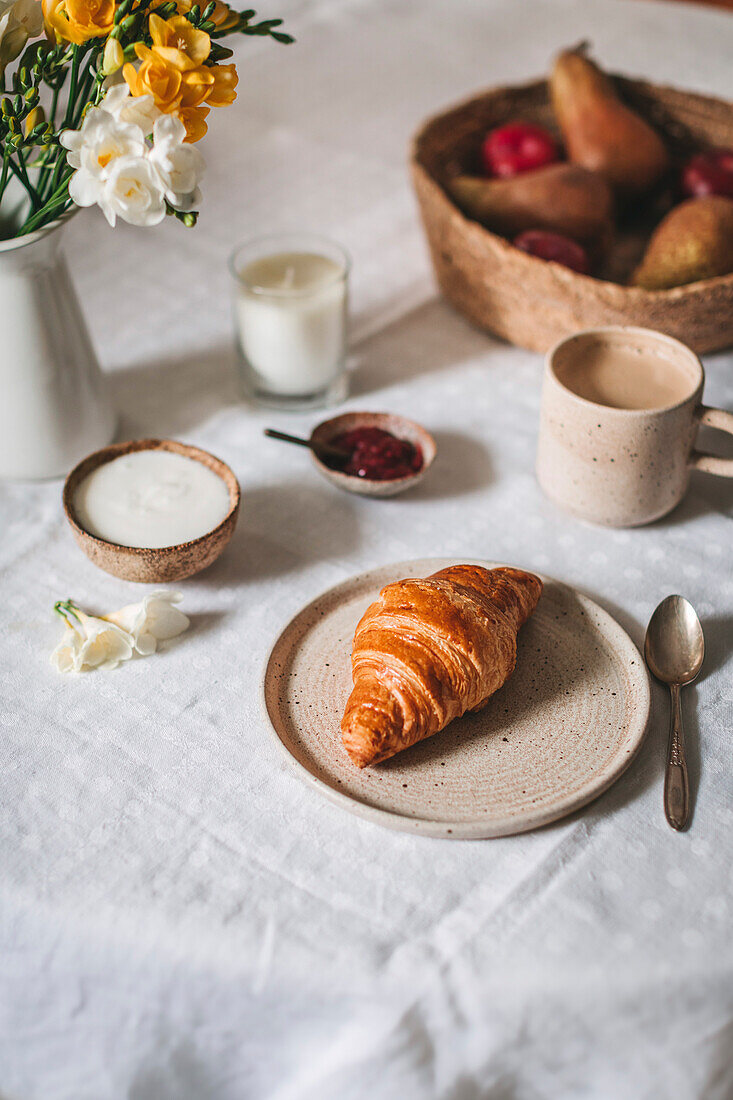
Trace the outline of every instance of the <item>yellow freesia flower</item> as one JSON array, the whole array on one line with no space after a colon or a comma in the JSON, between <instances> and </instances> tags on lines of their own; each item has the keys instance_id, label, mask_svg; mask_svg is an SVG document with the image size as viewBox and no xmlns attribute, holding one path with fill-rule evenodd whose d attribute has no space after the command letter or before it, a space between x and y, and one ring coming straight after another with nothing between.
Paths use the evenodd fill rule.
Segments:
<instances>
[{"instance_id":1,"label":"yellow freesia flower","mask_svg":"<svg viewBox=\"0 0 733 1100\"><path fill-rule=\"evenodd\" d=\"M46 27L53 36L80 45L93 38L107 36L113 28L115 5L114 0L41 0Z\"/></svg>"},{"instance_id":2,"label":"yellow freesia flower","mask_svg":"<svg viewBox=\"0 0 733 1100\"><path fill-rule=\"evenodd\" d=\"M234 64L211 66L207 71L213 75L213 83L209 92L206 97L206 104L212 107L226 106L232 103L236 97L236 88L238 81L238 75Z\"/></svg>"},{"instance_id":3,"label":"yellow freesia flower","mask_svg":"<svg viewBox=\"0 0 733 1100\"><path fill-rule=\"evenodd\" d=\"M184 107L198 107L207 100L214 83L213 69L208 67L201 67L182 74L180 105Z\"/></svg>"},{"instance_id":4,"label":"yellow freesia flower","mask_svg":"<svg viewBox=\"0 0 733 1100\"><path fill-rule=\"evenodd\" d=\"M183 107L179 109L178 116L186 129L185 143L193 143L204 137L208 130L208 126L205 119L209 112L209 108L204 105L199 107Z\"/></svg>"},{"instance_id":5,"label":"yellow freesia flower","mask_svg":"<svg viewBox=\"0 0 733 1100\"><path fill-rule=\"evenodd\" d=\"M211 49L211 40L207 33L197 29L183 16L174 16L166 21L152 13L149 20L149 28L153 43L153 51L175 68L182 72L201 66L208 57Z\"/></svg>"},{"instance_id":6,"label":"yellow freesia flower","mask_svg":"<svg viewBox=\"0 0 733 1100\"><path fill-rule=\"evenodd\" d=\"M189 112L203 104L215 82L212 69L202 66L182 73L156 52L138 43L135 50L142 63L137 70L130 62L123 67L123 75L133 96L152 95L156 106L164 113L180 113L184 108ZM201 125L203 120L188 113L184 116L190 120L190 129L188 123L189 141L199 139L189 136L194 131L203 136L207 127Z\"/></svg>"},{"instance_id":7,"label":"yellow freesia flower","mask_svg":"<svg viewBox=\"0 0 733 1100\"><path fill-rule=\"evenodd\" d=\"M133 96L149 94L153 95L155 104L163 113L172 113L180 104L180 92L182 80L182 73L142 44L137 44L135 48L138 58L143 62L138 70L132 63L126 63L123 68L123 75Z\"/></svg>"},{"instance_id":8,"label":"yellow freesia flower","mask_svg":"<svg viewBox=\"0 0 733 1100\"><path fill-rule=\"evenodd\" d=\"M198 141L208 131L205 119L210 107L226 106L236 98L237 73L234 65L204 65L212 47L208 34L194 28L183 16L175 16L165 21L153 13L148 21L153 44L152 48L140 43L135 44L135 53L141 63L138 69L129 62L123 68L123 75L133 96L152 95L159 110L167 114L177 114L186 128L188 143Z\"/></svg>"}]
</instances>

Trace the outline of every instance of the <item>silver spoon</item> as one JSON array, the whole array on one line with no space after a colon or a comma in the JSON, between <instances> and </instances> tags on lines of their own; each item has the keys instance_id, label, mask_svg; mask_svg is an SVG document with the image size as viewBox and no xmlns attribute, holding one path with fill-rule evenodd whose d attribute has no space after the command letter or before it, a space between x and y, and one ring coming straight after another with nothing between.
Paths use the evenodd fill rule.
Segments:
<instances>
[{"instance_id":1,"label":"silver spoon","mask_svg":"<svg viewBox=\"0 0 733 1100\"><path fill-rule=\"evenodd\" d=\"M664 790L665 815L672 828L680 830L686 826L689 815L689 787L680 702L680 688L692 682L698 674L703 664L705 647L702 627L692 606L683 596L671 595L662 601L655 610L648 625L645 642L645 660L654 677L669 686L671 694L671 708L670 731Z\"/></svg>"},{"instance_id":2,"label":"silver spoon","mask_svg":"<svg viewBox=\"0 0 733 1100\"><path fill-rule=\"evenodd\" d=\"M263 433L269 437L305 447L314 452L318 458L336 460L343 464L347 462L350 456L348 452L341 448L329 443L315 443L310 439L301 438L275 429L266 428Z\"/></svg>"}]
</instances>

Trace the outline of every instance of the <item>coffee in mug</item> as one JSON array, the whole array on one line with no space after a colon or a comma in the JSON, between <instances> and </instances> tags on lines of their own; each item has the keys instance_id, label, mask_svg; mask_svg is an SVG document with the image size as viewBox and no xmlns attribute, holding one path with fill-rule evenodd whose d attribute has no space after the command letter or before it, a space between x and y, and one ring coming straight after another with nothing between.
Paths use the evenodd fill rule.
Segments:
<instances>
[{"instance_id":1,"label":"coffee in mug","mask_svg":"<svg viewBox=\"0 0 733 1100\"><path fill-rule=\"evenodd\" d=\"M698 425L705 423L733 434L733 413L701 405L705 374L699 359L688 347L673 338L650 330L620 326L585 330L563 340L547 354L542 397L537 463L539 483L551 499L580 518L608 526L633 526L651 522L672 510L685 494L692 467L733 478L733 459L718 458L693 451Z\"/></svg>"}]
</instances>

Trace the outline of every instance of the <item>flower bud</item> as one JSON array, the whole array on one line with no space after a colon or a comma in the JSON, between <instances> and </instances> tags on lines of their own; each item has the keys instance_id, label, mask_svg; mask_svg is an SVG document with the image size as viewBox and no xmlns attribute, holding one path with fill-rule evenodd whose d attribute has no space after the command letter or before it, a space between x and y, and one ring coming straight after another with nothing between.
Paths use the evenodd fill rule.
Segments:
<instances>
[{"instance_id":1,"label":"flower bud","mask_svg":"<svg viewBox=\"0 0 733 1100\"><path fill-rule=\"evenodd\" d=\"M37 105L27 114L25 121L25 133L26 137L39 126L45 124L46 121L44 109L41 105Z\"/></svg>"},{"instance_id":2,"label":"flower bud","mask_svg":"<svg viewBox=\"0 0 733 1100\"><path fill-rule=\"evenodd\" d=\"M117 6L114 17L114 23L118 25L129 12L132 6L132 0L122 0L122 2Z\"/></svg>"},{"instance_id":3,"label":"flower bud","mask_svg":"<svg viewBox=\"0 0 733 1100\"><path fill-rule=\"evenodd\" d=\"M122 66L124 62L124 52L120 42L115 38L108 38L104 49L102 69L105 76L109 76L118 71Z\"/></svg>"}]
</instances>

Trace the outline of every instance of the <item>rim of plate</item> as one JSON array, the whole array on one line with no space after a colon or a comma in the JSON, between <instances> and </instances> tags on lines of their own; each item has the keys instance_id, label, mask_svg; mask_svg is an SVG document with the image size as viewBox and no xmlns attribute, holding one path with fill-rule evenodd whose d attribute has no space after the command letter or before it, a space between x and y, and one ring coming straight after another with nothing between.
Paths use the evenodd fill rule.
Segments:
<instances>
[{"instance_id":1,"label":"rim of plate","mask_svg":"<svg viewBox=\"0 0 733 1100\"><path fill-rule=\"evenodd\" d=\"M453 564L472 564L492 568L503 567L509 564L468 557L459 558L414 558L403 562L386 563L352 576L324 590L294 613L278 633L265 659L260 678L260 707L271 739L275 741L294 774L333 804L351 814L392 830L428 837L452 840L469 839L492 839L529 832L560 820L595 801L617 781L636 757L647 733L651 708L651 687L645 663L637 646L613 616L583 592L546 574L535 573L542 581L571 591L586 608L591 609L602 625L603 635L618 649L619 644L639 657L637 687L640 697L627 731L627 743L632 742L626 753L618 758L614 766L574 794L533 815L527 814L520 823L514 818L454 822L417 818L376 807L335 789L315 775L292 754L276 730L267 706L267 690L268 674L273 654L285 633L304 614L327 598L337 596L341 590L348 591L357 581L386 570L409 570L417 564L435 564L437 569Z\"/></svg>"}]
</instances>

